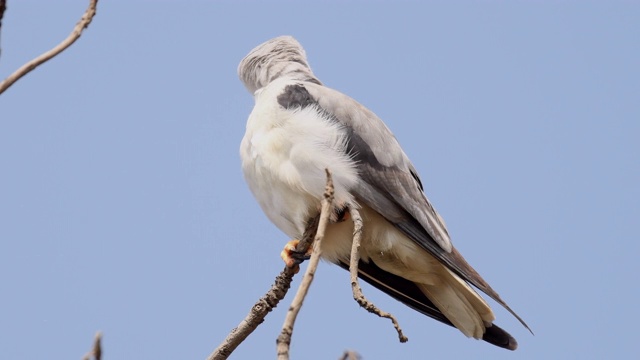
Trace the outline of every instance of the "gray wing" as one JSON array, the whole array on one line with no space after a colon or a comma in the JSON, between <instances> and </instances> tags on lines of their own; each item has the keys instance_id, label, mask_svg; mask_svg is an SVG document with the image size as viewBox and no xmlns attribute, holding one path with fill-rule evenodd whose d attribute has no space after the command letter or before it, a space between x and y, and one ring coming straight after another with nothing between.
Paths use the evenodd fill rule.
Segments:
<instances>
[{"instance_id":1,"label":"gray wing","mask_svg":"<svg viewBox=\"0 0 640 360\"><path fill-rule=\"evenodd\" d=\"M340 123L348 133L347 148L351 156L356 160L361 181L354 190L354 195L361 201L379 213L400 230L459 276L485 293L508 310L528 329L526 324L500 297L489 285L466 261L452 245L445 224L424 194L421 182L415 169L392 133L376 115L365 107L351 98L337 91L314 83L305 82L297 85L288 85L277 100L284 108L316 106L330 119Z\"/></svg>"},{"instance_id":2,"label":"gray wing","mask_svg":"<svg viewBox=\"0 0 640 360\"><path fill-rule=\"evenodd\" d=\"M426 231L428 246L449 253L453 250L446 227L423 193L422 186L416 171L394 136L382 121L369 110L354 100L341 93L321 85L305 82L297 85L287 85L278 99L279 104L285 108L306 107L310 106L319 107L328 118L341 124L347 133L347 149L352 158L357 162L359 173L363 181L355 188L355 193L359 198L401 229L408 218L417 221L422 232Z\"/></svg>"}]
</instances>

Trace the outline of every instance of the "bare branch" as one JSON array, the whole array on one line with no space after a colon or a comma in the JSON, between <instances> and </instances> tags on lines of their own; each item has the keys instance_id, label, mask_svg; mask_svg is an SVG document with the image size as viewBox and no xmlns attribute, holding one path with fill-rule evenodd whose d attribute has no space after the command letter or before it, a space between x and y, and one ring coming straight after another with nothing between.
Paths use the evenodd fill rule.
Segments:
<instances>
[{"instance_id":1,"label":"bare branch","mask_svg":"<svg viewBox=\"0 0 640 360\"><path fill-rule=\"evenodd\" d=\"M339 360L361 360L361 356L356 352L351 350L346 350L340 358Z\"/></svg>"},{"instance_id":2,"label":"bare branch","mask_svg":"<svg viewBox=\"0 0 640 360\"><path fill-rule=\"evenodd\" d=\"M295 321L312 282L320 259L321 251L321 243L324 236L325 230L328 224L333 205L334 191L333 183L330 171L326 168L326 187L324 195L318 228L313 244L313 251L306 272L295 296L289 308L282 329L281 333L277 339L277 358L280 360L288 360L291 338Z\"/></svg>"},{"instance_id":3,"label":"bare branch","mask_svg":"<svg viewBox=\"0 0 640 360\"><path fill-rule=\"evenodd\" d=\"M269 291L253 305L248 315L241 322L238 326L231 331L227 337L207 358L207 360L222 360L227 359L236 348L261 324L268 313L272 311L285 296L288 291L295 272L293 268L286 267L276 278L274 283Z\"/></svg>"},{"instance_id":4,"label":"bare branch","mask_svg":"<svg viewBox=\"0 0 640 360\"><path fill-rule=\"evenodd\" d=\"M296 267L285 267L281 273L276 277L275 282L267 293L260 299L256 302L248 314L237 327L233 329L224 341L208 356L207 360L222 360L227 359L236 348L263 322L267 314L273 310L286 295L290 287L293 277L297 271L297 264ZM320 214L309 221L302 238L296 247L296 253L305 254L313 242L317 231L320 219Z\"/></svg>"},{"instance_id":5,"label":"bare branch","mask_svg":"<svg viewBox=\"0 0 640 360\"><path fill-rule=\"evenodd\" d=\"M321 245L331 212L333 204L334 187L330 171L326 170L327 182L320 215L310 220L308 224L303 237L296 247L296 253L305 254L313 242L313 252L303 279L287 313L281 332L277 340L277 355L279 360L288 360L291 339L296 318L301 308L309 288L314 278L321 254ZM246 317L237 328L233 329L220 346L209 356L206 360L223 360L228 358L238 345L250 335L285 295L289 288L296 269L286 267L276 279L275 283L266 295L257 302ZM348 209L354 224L354 234L350 265L351 281L354 298L361 307L381 317L389 318L393 323L401 342L407 341L397 321L393 315L382 311L364 297L357 278L360 255L359 251L362 235L363 221L357 209ZM360 357L356 352L346 351L340 359L358 360Z\"/></svg>"},{"instance_id":6,"label":"bare branch","mask_svg":"<svg viewBox=\"0 0 640 360\"><path fill-rule=\"evenodd\" d=\"M354 235L349 268L350 270L352 290L354 298L359 305L368 311L377 315L391 320L399 336L399 341L403 343L408 341L408 339L403 333L395 317L391 314L383 311L378 308L365 297L359 284L358 277L358 264L360 260L360 248L363 225L363 221L357 209L350 208L349 211L354 224Z\"/></svg>"},{"instance_id":7,"label":"bare branch","mask_svg":"<svg viewBox=\"0 0 640 360\"><path fill-rule=\"evenodd\" d=\"M96 9L98 0L90 0L89 6L69 36L59 44L52 49L42 54L24 65L17 70L0 83L0 94L1 94L19 79L40 65L54 57L63 51L75 42L81 35L84 29L88 27L96 13Z\"/></svg>"},{"instance_id":8,"label":"bare branch","mask_svg":"<svg viewBox=\"0 0 640 360\"><path fill-rule=\"evenodd\" d=\"M101 342L102 334L99 330L95 335L94 342L92 349L83 356L82 360L90 360L92 359L97 360L101 360L102 351Z\"/></svg>"}]
</instances>

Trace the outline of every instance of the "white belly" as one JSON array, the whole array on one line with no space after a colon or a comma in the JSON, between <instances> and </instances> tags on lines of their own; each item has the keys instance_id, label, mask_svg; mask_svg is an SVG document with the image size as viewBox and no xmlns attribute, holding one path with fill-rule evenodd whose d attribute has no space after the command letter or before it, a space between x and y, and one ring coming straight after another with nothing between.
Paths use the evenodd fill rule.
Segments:
<instances>
[{"instance_id":1,"label":"white belly","mask_svg":"<svg viewBox=\"0 0 640 360\"><path fill-rule=\"evenodd\" d=\"M349 191L358 180L357 172L352 160L346 153L346 141L343 128L338 124L321 116L316 108L310 107L297 110L286 110L278 104L277 97L289 82L284 79L274 81L267 87L257 92L255 106L248 120L246 132L241 144L240 152L244 175L251 190L265 213L273 223L290 237L299 238L305 230L306 222L319 211L320 203L326 182L325 167L333 173L336 204L353 204L353 198Z\"/></svg>"}]
</instances>

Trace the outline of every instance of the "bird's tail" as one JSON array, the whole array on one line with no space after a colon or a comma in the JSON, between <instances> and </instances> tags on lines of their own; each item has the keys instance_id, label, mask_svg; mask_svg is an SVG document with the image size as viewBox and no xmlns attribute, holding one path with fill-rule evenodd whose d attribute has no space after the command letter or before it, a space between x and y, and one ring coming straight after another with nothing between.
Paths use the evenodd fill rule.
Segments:
<instances>
[{"instance_id":1,"label":"bird's tail","mask_svg":"<svg viewBox=\"0 0 640 360\"><path fill-rule=\"evenodd\" d=\"M384 292L399 301L419 312L434 319L450 326L454 326L450 320L443 315L442 311L433 304L433 303L418 286L417 284L406 279L387 272L383 270L371 261L367 263L361 260L358 266L359 272L359 277L376 288ZM515 350L518 345L516 340L508 333L497 325L493 324L489 327L486 327L486 331L481 339L499 347L511 350ZM348 271L349 265L341 261L337 264Z\"/></svg>"},{"instance_id":2,"label":"bird's tail","mask_svg":"<svg viewBox=\"0 0 640 360\"><path fill-rule=\"evenodd\" d=\"M443 271L439 274L438 279L435 284L416 284L421 291L427 296L455 327L459 329L464 335L478 339L482 339L487 326L491 326L492 322L495 320L495 316L487 303L464 281L443 266Z\"/></svg>"}]
</instances>

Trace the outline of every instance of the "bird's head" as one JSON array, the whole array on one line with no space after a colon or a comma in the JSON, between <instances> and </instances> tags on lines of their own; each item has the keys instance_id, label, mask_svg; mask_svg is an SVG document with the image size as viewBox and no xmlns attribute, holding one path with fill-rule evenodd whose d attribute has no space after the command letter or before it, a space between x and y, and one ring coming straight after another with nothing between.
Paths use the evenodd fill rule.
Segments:
<instances>
[{"instance_id":1,"label":"bird's head","mask_svg":"<svg viewBox=\"0 0 640 360\"><path fill-rule=\"evenodd\" d=\"M295 38L291 36L281 36L265 42L251 50L248 55L243 58L238 67L238 75L248 90L253 94L257 90L267 85L275 79L285 76L304 81L309 81L320 84L319 80L314 76L308 64L305 51Z\"/></svg>"}]
</instances>

